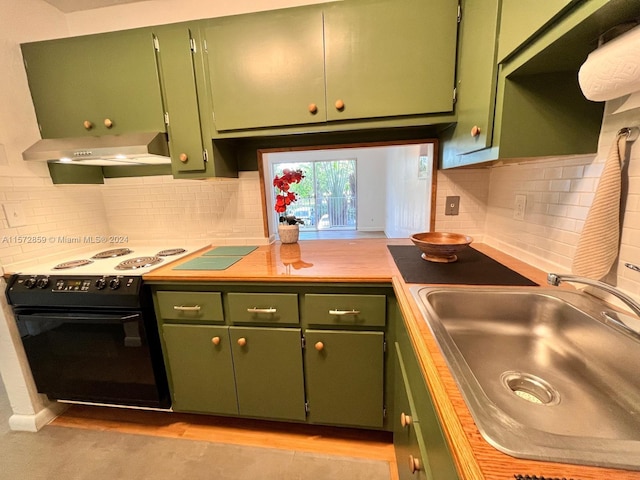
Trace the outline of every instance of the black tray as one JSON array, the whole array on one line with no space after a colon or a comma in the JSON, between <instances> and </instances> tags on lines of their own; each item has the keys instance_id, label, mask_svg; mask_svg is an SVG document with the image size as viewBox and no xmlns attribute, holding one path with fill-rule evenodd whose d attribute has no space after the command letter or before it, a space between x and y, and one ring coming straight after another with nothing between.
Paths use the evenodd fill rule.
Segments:
<instances>
[{"instance_id":1,"label":"black tray","mask_svg":"<svg viewBox=\"0 0 640 480\"><path fill-rule=\"evenodd\" d=\"M421 251L414 245L390 245L388 248L403 278L406 283L441 284L486 285L515 286L538 286L538 284L523 276L471 247L466 248L459 253L457 262L448 263L438 263L426 261L421 258Z\"/></svg>"}]
</instances>

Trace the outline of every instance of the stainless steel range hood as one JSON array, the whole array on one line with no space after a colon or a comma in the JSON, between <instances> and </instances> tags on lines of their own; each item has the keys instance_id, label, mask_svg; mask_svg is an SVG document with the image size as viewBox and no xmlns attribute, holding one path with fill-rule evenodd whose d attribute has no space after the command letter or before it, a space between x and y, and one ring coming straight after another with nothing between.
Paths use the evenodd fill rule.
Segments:
<instances>
[{"instance_id":1,"label":"stainless steel range hood","mask_svg":"<svg viewBox=\"0 0 640 480\"><path fill-rule=\"evenodd\" d=\"M87 137L47 139L40 140L23 152L23 159L29 161L43 161L100 166L125 165L154 165L171 164L166 133L152 132L150 133L138 133L115 135L108 135L97 137Z\"/></svg>"}]
</instances>

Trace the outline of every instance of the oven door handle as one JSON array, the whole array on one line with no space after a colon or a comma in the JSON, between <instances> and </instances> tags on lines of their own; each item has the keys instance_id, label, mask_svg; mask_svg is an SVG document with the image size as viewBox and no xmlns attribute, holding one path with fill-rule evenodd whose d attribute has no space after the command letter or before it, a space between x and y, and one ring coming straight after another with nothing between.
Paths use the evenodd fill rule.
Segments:
<instances>
[{"instance_id":1,"label":"oven door handle","mask_svg":"<svg viewBox=\"0 0 640 480\"><path fill-rule=\"evenodd\" d=\"M61 321L79 323L106 323L124 323L134 321L140 319L141 315L137 313L122 315L115 315L93 314L88 313L82 314L68 314L64 315L56 314L35 313L31 314L23 314L18 316L22 319L34 321L57 320Z\"/></svg>"}]
</instances>

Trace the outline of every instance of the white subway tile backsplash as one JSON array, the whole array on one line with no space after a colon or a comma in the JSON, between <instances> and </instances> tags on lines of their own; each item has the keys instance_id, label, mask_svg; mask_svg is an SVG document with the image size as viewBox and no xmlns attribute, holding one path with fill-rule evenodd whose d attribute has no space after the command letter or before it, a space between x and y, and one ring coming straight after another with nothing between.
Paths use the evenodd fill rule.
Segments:
<instances>
[{"instance_id":1,"label":"white subway tile backsplash","mask_svg":"<svg viewBox=\"0 0 640 480\"><path fill-rule=\"evenodd\" d=\"M564 180L553 180L549 181L548 185L548 189L552 191L567 192L571 190L572 184L571 180L562 179Z\"/></svg>"}]
</instances>

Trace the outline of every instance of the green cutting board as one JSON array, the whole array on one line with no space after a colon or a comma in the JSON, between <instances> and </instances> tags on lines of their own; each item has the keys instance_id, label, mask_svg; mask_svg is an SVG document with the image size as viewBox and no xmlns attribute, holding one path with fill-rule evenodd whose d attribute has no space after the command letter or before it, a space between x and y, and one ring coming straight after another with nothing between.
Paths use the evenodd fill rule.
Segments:
<instances>
[{"instance_id":1,"label":"green cutting board","mask_svg":"<svg viewBox=\"0 0 640 480\"><path fill-rule=\"evenodd\" d=\"M213 249L209 251L204 253L203 256L242 256L246 255L251 252L257 248L256 246L221 246Z\"/></svg>"},{"instance_id":2,"label":"green cutting board","mask_svg":"<svg viewBox=\"0 0 640 480\"><path fill-rule=\"evenodd\" d=\"M230 256L208 257L201 256L201 257L185 262L185 263L173 268L173 270L223 270L229 267L243 258L242 256Z\"/></svg>"}]
</instances>

